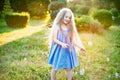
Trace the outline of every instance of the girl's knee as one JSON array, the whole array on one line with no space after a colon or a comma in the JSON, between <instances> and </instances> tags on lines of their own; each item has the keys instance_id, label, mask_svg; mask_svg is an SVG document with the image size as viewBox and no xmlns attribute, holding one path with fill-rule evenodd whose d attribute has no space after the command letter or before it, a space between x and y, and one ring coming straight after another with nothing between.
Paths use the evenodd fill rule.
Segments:
<instances>
[{"instance_id":1,"label":"girl's knee","mask_svg":"<svg viewBox=\"0 0 120 80\"><path fill-rule=\"evenodd\" d=\"M72 69L65 69L67 72L72 71Z\"/></svg>"},{"instance_id":2,"label":"girl's knee","mask_svg":"<svg viewBox=\"0 0 120 80\"><path fill-rule=\"evenodd\" d=\"M57 72L57 70L53 69L52 70L52 71Z\"/></svg>"}]
</instances>

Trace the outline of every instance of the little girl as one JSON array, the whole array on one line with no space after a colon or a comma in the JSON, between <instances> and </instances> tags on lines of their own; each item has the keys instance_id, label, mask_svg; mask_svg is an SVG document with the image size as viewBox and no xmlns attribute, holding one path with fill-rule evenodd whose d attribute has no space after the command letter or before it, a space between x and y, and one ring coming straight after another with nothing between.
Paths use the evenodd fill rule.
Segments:
<instances>
[{"instance_id":1,"label":"little girl","mask_svg":"<svg viewBox=\"0 0 120 80\"><path fill-rule=\"evenodd\" d=\"M76 55L75 46L79 48L81 51L85 52L85 49L82 44L78 36L78 35L75 25L74 18L73 14L71 10L67 8L64 8L60 10L57 15L53 23L51 34L52 42L50 52L48 59L48 63L52 65L51 78L51 80L54 80L55 78L55 77L57 70L61 69L65 69L67 73L67 80L71 80L72 78L72 69L78 66L78 60Z\"/></svg>"}]
</instances>

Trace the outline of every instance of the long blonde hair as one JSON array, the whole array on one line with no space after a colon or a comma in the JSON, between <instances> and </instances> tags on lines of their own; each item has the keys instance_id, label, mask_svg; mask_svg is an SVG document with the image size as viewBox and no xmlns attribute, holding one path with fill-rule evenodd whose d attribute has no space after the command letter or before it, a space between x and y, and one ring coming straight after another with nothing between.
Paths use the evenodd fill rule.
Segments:
<instances>
[{"instance_id":1,"label":"long blonde hair","mask_svg":"<svg viewBox=\"0 0 120 80\"><path fill-rule=\"evenodd\" d=\"M72 35L72 41L80 45L81 46L83 46L78 35L78 34L75 24L74 16L72 11L68 8L62 8L57 14L55 20L54 18L53 24L51 30L52 28L51 33L51 37L50 35L52 41L52 37L54 33L54 31L59 29L60 27L61 22L66 13L69 12L71 15L71 20L70 25L71 23L71 27L72 31L71 29Z\"/></svg>"}]
</instances>

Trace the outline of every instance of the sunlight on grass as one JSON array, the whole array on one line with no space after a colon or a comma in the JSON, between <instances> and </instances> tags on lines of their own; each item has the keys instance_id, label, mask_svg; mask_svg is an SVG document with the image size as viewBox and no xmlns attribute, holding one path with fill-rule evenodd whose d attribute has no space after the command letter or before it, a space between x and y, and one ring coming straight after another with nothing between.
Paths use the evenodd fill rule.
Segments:
<instances>
[{"instance_id":1,"label":"sunlight on grass","mask_svg":"<svg viewBox=\"0 0 120 80\"><path fill-rule=\"evenodd\" d=\"M88 72L89 73L91 74L88 75L90 79L98 80L102 79L102 75L103 77L105 72L106 74L107 67L105 66L106 64L106 57L108 56L103 54L105 53L100 51L102 51L106 48L107 49L109 45L109 43L110 42L106 41L105 37L95 34L90 34L84 33L80 35L83 42L86 48L87 52L84 56L84 54L81 54L80 59L80 61L79 61L81 65L80 68L84 68L85 70L86 73L87 71L86 76ZM102 45L100 44L105 44L106 42L106 45ZM94 75L97 74L97 76ZM101 48L102 50L99 49ZM103 69L105 70L102 70Z\"/></svg>"},{"instance_id":2,"label":"sunlight on grass","mask_svg":"<svg viewBox=\"0 0 120 80\"><path fill-rule=\"evenodd\" d=\"M80 65L78 69L80 70L81 68L85 69L86 74L85 72L85 74L90 78L86 78L91 80L95 79L93 80L103 80L101 79L109 80L109 79L111 80L113 78L114 80L115 76L117 73L115 72L119 72L119 70L115 70L119 68L117 68L119 64L117 64L116 68L116 69L114 67L112 71L110 68L112 68L113 63L114 65L120 60L117 60L114 64L113 61L115 61L113 60L118 58L113 58L112 60L111 58L111 54L115 55L116 53L113 41L115 41L115 39L114 39L112 34L114 33L110 31L108 31L103 34L105 35L100 35L94 34L84 33L80 34L81 39L83 42L87 50L87 53L85 54L80 54L82 55L78 57L80 57ZM113 29L115 30L119 30L117 26L117 29L116 27L112 27L112 31ZM108 77L110 73L111 70L112 74L115 74L115 75L110 75L112 76ZM112 65L109 65L111 64L112 62ZM118 80L117 77L116 80ZM116 36L117 38L117 35Z\"/></svg>"},{"instance_id":3,"label":"sunlight on grass","mask_svg":"<svg viewBox=\"0 0 120 80\"><path fill-rule=\"evenodd\" d=\"M43 80L41 79L46 80L50 80L48 79L50 76L50 70L48 64L46 64L46 62L48 55L48 47L45 46L48 45L47 40L47 35L49 34L48 30L49 31L45 26L41 26L42 32L41 30L29 36L23 37L25 38L18 39L7 44L1 46L0 49L0 64L1 62L0 69L0 76L1 74L0 79L3 80L8 80L12 79L13 80L17 80L15 79L20 80L18 79L24 80L28 79L29 80ZM5 55L2 55L3 54Z\"/></svg>"},{"instance_id":4,"label":"sunlight on grass","mask_svg":"<svg viewBox=\"0 0 120 80\"><path fill-rule=\"evenodd\" d=\"M30 26L28 26L28 27L17 30L11 31L12 32L7 32L0 34L0 45L3 45L9 42L19 39L23 37L32 35L32 34L37 32L43 29L41 28L46 25L44 24L40 25L42 24L35 26L36 27Z\"/></svg>"}]
</instances>

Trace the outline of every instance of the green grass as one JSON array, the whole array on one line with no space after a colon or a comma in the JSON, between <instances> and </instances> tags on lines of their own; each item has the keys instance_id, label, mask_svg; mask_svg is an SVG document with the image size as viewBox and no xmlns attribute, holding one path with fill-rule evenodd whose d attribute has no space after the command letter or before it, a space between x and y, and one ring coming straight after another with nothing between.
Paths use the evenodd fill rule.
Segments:
<instances>
[{"instance_id":1,"label":"green grass","mask_svg":"<svg viewBox=\"0 0 120 80\"><path fill-rule=\"evenodd\" d=\"M49 76L50 71L48 66L47 68L46 65L43 65L47 63L46 62L48 54L47 55L48 51L48 48L46 47L47 43L47 39L43 35L46 31L45 29L44 31L36 33L29 37L25 37L21 39L14 41L0 47L0 73L1 77L0 75L0 80L26 80L26 79L30 80L28 79L37 80L35 79L39 80L43 80L41 79L47 80L47 79Z\"/></svg>"},{"instance_id":2,"label":"green grass","mask_svg":"<svg viewBox=\"0 0 120 80\"><path fill-rule=\"evenodd\" d=\"M48 65L47 60L49 52L48 43L48 36L50 32L50 31L48 28L44 27L42 31L36 33L30 36L22 38L12 42L8 43L4 45L0 46L0 80L50 80L50 77L51 67L52 66ZM119 40L120 42L120 30L118 26L118 28L113 26L110 30L104 32L104 35L100 35L88 33L80 33L80 36L82 41L85 46L87 51L86 54L79 54L78 52L79 63L80 65L76 68L73 71L73 80L119 80L120 78L120 48L119 44L120 46ZM66 80L66 74L64 70L61 70L57 72L56 79L59 80ZM84 75L80 75L80 71L81 69L85 69L85 73ZM93 44L92 46L88 45L88 42L92 42ZM115 75L117 72L119 75L119 77L117 79ZM108 61L106 60L109 59Z\"/></svg>"},{"instance_id":3,"label":"green grass","mask_svg":"<svg viewBox=\"0 0 120 80\"><path fill-rule=\"evenodd\" d=\"M0 33L9 32L14 30L18 28L15 28L7 27L7 25L5 21L3 20L5 19L0 19Z\"/></svg>"}]
</instances>

